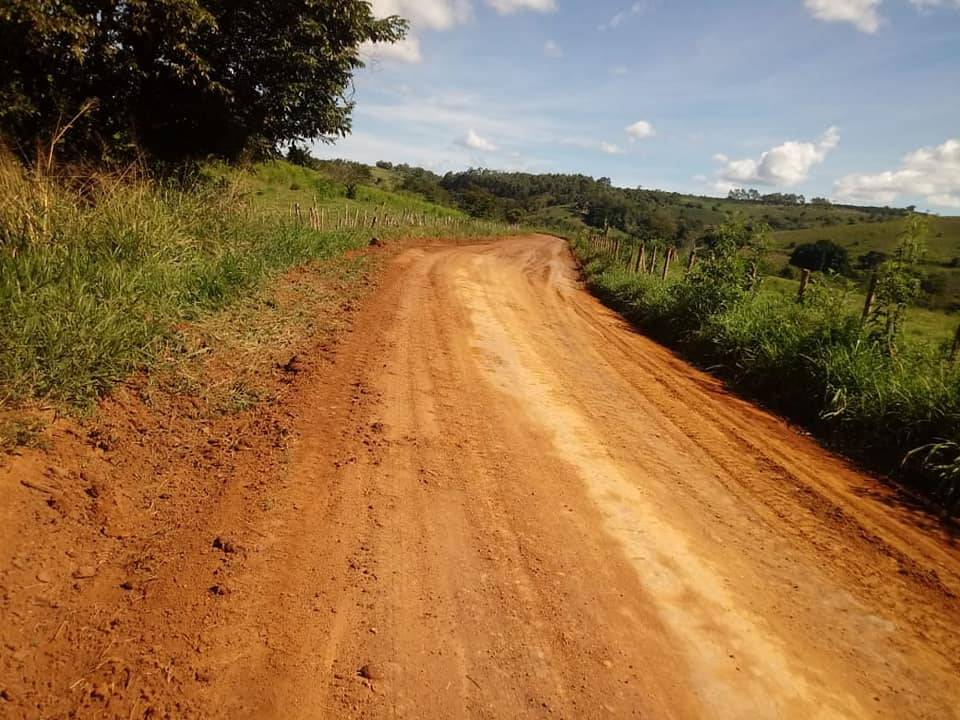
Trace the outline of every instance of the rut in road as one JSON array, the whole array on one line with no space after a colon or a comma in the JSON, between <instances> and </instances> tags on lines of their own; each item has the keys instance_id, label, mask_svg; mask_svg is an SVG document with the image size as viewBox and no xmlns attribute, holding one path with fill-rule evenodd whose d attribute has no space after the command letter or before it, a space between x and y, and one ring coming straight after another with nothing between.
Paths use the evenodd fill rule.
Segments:
<instances>
[{"instance_id":1,"label":"rut in road","mask_svg":"<svg viewBox=\"0 0 960 720\"><path fill-rule=\"evenodd\" d=\"M286 588L278 603L272 594L228 631L232 643L269 623L275 640L222 677L224 714L284 718L343 717L557 717L760 718L959 717L958 646L960 569L953 549L872 498L880 488L778 420L725 392L721 385L631 330L581 289L564 242L536 236L483 245L412 250L401 256L358 329L343 380L352 380L351 421L361 434L345 433L332 444L326 433L309 431L325 408L304 419L304 438L290 469L304 490L303 520L281 530L271 554L247 570L259 586Z\"/></svg>"}]
</instances>

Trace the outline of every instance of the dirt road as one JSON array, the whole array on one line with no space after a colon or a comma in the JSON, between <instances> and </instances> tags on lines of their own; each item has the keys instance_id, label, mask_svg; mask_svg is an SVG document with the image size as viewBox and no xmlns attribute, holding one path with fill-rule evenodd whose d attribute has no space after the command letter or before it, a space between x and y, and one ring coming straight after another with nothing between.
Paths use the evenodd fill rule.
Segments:
<instances>
[{"instance_id":1,"label":"dirt road","mask_svg":"<svg viewBox=\"0 0 960 720\"><path fill-rule=\"evenodd\" d=\"M70 642L60 646L58 660L22 662L22 696L48 703L21 710L25 716L146 716L248 718L900 718L960 718L960 562L953 542L923 516L896 503L891 493L769 414L731 396L720 384L632 330L578 287L573 261L561 240L536 236L483 245L408 250L395 260L335 361L308 376L291 408L297 438L287 463L260 468L255 457L241 461L243 483L225 483L222 495L155 548L154 580L133 603L104 592L87 603L72 599L73 619L97 609L129 632L70 669ZM209 539L224 526L232 530L228 549L212 554Z\"/></svg>"}]
</instances>

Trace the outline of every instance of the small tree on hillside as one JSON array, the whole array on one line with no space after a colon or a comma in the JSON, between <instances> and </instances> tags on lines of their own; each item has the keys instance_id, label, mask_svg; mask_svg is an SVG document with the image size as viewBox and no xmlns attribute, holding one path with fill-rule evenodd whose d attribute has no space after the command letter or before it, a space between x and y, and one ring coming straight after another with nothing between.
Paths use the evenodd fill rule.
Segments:
<instances>
[{"instance_id":1,"label":"small tree on hillside","mask_svg":"<svg viewBox=\"0 0 960 720\"><path fill-rule=\"evenodd\" d=\"M790 258L790 264L802 268L822 272L833 272L839 274L848 275L851 271L848 252L845 248L828 239L820 239L813 243L804 243L797 246L793 251Z\"/></svg>"},{"instance_id":2,"label":"small tree on hillside","mask_svg":"<svg viewBox=\"0 0 960 720\"><path fill-rule=\"evenodd\" d=\"M767 245L768 226L760 224L750 224L738 219L713 228L701 241L702 248L698 255L698 263L682 282L676 284L673 289L679 304L685 307L685 311L679 315L691 318L694 327L699 327L705 319L714 314L721 313L737 304L746 294L758 286L760 268Z\"/></svg>"},{"instance_id":3,"label":"small tree on hillside","mask_svg":"<svg viewBox=\"0 0 960 720\"><path fill-rule=\"evenodd\" d=\"M928 231L928 222L922 215L914 214L908 217L907 224L892 258L878 266L875 303L868 320L871 336L884 346L891 355L896 352L897 342L901 333L907 307L920 295L922 280L918 268L925 252L924 239Z\"/></svg>"}]
</instances>

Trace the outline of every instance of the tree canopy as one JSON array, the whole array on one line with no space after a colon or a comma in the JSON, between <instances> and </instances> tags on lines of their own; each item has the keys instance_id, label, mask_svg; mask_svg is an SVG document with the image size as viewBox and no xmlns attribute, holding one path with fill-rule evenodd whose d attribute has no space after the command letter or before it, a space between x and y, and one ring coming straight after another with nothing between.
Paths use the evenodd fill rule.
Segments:
<instances>
[{"instance_id":1,"label":"tree canopy","mask_svg":"<svg viewBox=\"0 0 960 720\"><path fill-rule=\"evenodd\" d=\"M849 275L851 271L848 252L845 248L828 239L821 239L813 243L804 243L797 246L793 251L790 258L790 264L798 267L816 271L826 272L828 271L840 274Z\"/></svg>"},{"instance_id":2,"label":"tree canopy","mask_svg":"<svg viewBox=\"0 0 960 720\"><path fill-rule=\"evenodd\" d=\"M359 0L112 0L5 0L0 7L0 129L3 139L27 156L74 117L69 146L76 155L115 156L137 149L163 161L214 155L234 159L245 152L275 148L282 143L345 135L351 128L350 84L353 73L363 66L359 48L367 42L393 42L403 37L408 25L398 17L375 19L367 2Z\"/></svg>"}]
</instances>

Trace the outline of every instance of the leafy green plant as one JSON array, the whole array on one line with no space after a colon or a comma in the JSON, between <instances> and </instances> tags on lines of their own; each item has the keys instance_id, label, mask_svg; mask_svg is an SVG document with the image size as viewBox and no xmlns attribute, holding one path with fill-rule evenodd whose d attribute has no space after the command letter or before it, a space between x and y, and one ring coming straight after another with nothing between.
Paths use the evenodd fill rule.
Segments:
<instances>
[{"instance_id":1,"label":"leafy green plant","mask_svg":"<svg viewBox=\"0 0 960 720\"><path fill-rule=\"evenodd\" d=\"M898 341L902 333L904 316L907 308L920 294L922 281L918 266L925 252L924 239L928 231L928 221L922 216L914 214L908 218L906 227L901 235L893 257L881 264L877 271L877 278L875 304L868 320L871 336L883 345L889 354L896 353Z\"/></svg>"},{"instance_id":2,"label":"leafy green plant","mask_svg":"<svg viewBox=\"0 0 960 720\"><path fill-rule=\"evenodd\" d=\"M960 508L960 443L945 440L915 449L905 457L905 464L916 458L922 467L933 474L937 481L934 493L945 506L945 510L948 515L954 515Z\"/></svg>"},{"instance_id":3,"label":"leafy green plant","mask_svg":"<svg viewBox=\"0 0 960 720\"><path fill-rule=\"evenodd\" d=\"M700 252L699 261L690 274L672 288L677 307L676 317L691 329L700 327L709 317L726 312L740 302L746 293L753 289L758 281L759 267L763 257L767 227L763 225L752 226L740 219L719 226L704 239L704 246Z\"/></svg>"}]
</instances>

